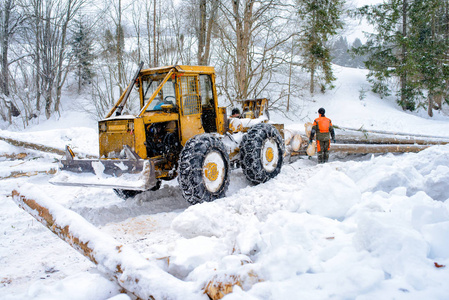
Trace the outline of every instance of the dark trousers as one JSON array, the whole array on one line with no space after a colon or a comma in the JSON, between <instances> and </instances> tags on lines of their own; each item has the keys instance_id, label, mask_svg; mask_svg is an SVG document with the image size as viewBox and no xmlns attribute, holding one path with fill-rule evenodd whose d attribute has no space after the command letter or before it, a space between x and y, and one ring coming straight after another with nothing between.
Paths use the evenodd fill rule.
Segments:
<instances>
[{"instance_id":1,"label":"dark trousers","mask_svg":"<svg viewBox=\"0 0 449 300\"><path fill-rule=\"evenodd\" d=\"M318 161L318 163L324 163L328 161L329 156L330 144L330 140L325 140L323 141L317 140Z\"/></svg>"}]
</instances>

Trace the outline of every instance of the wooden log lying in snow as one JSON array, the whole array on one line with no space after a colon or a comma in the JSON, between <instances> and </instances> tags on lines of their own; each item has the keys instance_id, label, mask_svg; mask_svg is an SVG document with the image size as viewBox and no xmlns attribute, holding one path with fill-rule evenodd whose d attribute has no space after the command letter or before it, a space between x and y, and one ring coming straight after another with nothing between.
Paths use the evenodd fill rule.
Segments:
<instances>
[{"instance_id":1,"label":"wooden log lying in snow","mask_svg":"<svg viewBox=\"0 0 449 300\"><path fill-rule=\"evenodd\" d=\"M352 143L375 144L407 144L430 145L440 145L449 143L449 138L414 135L399 134L384 132L383 133L366 131L360 131L348 129L343 130L341 129L336 129L336 138L339 143Z\"/></svg>"},{"instance_id":2,"label":"wooden log lying in snow","mask_svg":"<svg viewBox=\"0 0 449 300\"><path fill-rule=\"evenodd\" d=\"M65 155L65 151L64 150L38 144L21 141L14 139L0 136L0 140L2 140L10 144L18 147L22 147L35 150L46 152L53 153L61 155Z\"/></svg>"},{"instance_id":3,"label":"wooden log lying in snow","mask_svg":"<svg viewBox=\"0 0 449 300\"><path fill-rule=\"evenodd\" d=\"M102 232L79 215L57 204L33 187L29 189L28 193L33 195L33 200L15 190L12 193L13 199L17 204L59 237L97 265L99 270L107 276L116 280L118 284L127 291L140 299L196 299L201 298L202 292L198 290L195 294L193 284L179 280L161 269L153 262L147 260L129 246L124 245Z\"/></svg>"},{"instance_id":4,"label":"wooden log lying in snow","mask_svg":"<svg viewBox=\"0 0 449 300\"><path fill-rule=\"evenodd\" d=\"M0 140L2 140L12 145L16 146L44 152L57 154L60 155L64 155L66 154L65 150L60 149L40 144L32 143L18 140L6 137L4 137L0 136ZM87 158L96 158L96 156L90 155L83 155Z\"/></svg>"},{"instance_id":5,"label":"wooden log lying in snow","mask_svg":"<svg viewBox=\"0 0 449 300\"><path fill-rule=\"evenodd\" d=\"M338 153L336 152L347 154L354 154L387 153L396 153L415 152L419 152L431 146L427 145L423 145L403 144L331 144L331 153Z\"/></svg>"},{"instance_id":6,"label":"wooden log lying in snow","mask_svg":"<svg viewBox=\"0 0 449 300\"><path fill-rule=\"evenodd\" d=\"M340 129L346 131L356 131L366 133L372 133L383 134L392 135L407 136L411 136L425 138L430 138L448 140L449 138L449 137L431 135L417 134L404 133L400 132L389 131L370 129L365 129L361 128L359 129L344 127L337 127Z\"/></svg>"}]
</instances>

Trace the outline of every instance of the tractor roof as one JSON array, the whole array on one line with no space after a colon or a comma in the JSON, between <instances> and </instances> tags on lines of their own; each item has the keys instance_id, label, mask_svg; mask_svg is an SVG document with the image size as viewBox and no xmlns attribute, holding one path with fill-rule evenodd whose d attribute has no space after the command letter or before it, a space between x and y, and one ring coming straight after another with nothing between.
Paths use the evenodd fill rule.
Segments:
<instances>
[{"instance_id":1,"label":"tractor roof","mask_svg":"<svg viewBox=\"0 0 449 300\"><path fill-rule=\"evenodd\" d=\"M141 74L144 75L158 73L165 73L170 71L171 70L178 73L184 73L184 72L188 73L209 74L215 74L214 67L208 66L200 66L178 65L173 65L171 66L167 66L152 68L146 69L141 71Z\"/></svg>"}]
</instances>

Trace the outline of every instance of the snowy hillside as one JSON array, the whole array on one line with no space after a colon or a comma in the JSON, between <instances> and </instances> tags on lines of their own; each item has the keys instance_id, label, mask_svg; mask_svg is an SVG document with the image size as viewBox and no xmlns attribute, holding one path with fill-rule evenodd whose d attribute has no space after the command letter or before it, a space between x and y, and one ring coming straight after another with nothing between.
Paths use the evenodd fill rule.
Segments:
<instances>
[{"instance_id":1,"label":"snowy hillside","mask_svg":"<svg viewBox=\"0 0 449 300\"><path fill-rule=\"evenodd\" d=\"M257 186L248 185L240 168L232 171L230 187L226 197L213 202L189 206L182 197L176 180L166 183L157 192L147 192L124 202L110 190L52 186L48 182L52 175L46 172L55 167L60 156L16 147L0 141L0 193L1 217L0 262L2 266L0 290L0 299L46 299L94 300L101 299L127 300L132 298L120 292L120 287L100 272L95 265L74 250L17 206L10 197L14 188L32 198L45 198L78 213L102 232L129 246L163 270L186 283L186 299L209 299L202 290L211 279L238 276L242 282L227 299L447 299L449 271L449 146L435 146L416 154L339 157L332 155L328 164L318 166L315 159L300 159L284 166L277 178ZM405 113L397 107L393 99L380 99L369 91L365 78L366 71L337 67L335 73L338 78L335 89L298 104L303 107L294 120L277 115L271 116L274 121L285 123L287 128L303 131L305 122L313 120L319 107L325 107L327 116L338 126L382 130L449 137L449 117L443 111L431 119L422 114ZM66 111L59 120L50 120L20 132L1 130L0 135L60 148L69 143L77 153L96 154L98 147L96 123L81 114ZM367 92L360 100L360 90Z\"/></svg>"}]
</instances>

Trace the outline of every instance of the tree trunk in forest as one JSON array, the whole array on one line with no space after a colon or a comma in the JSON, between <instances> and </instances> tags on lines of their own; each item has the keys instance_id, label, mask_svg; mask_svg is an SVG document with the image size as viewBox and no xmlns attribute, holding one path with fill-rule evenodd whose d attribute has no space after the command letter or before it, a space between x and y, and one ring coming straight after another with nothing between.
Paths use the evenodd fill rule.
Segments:
<instances>
[{"instance_id":1,"label":"tree trunk in forest","mask_svg":"<svg viewBox=\"0 0 449 300\"><path fill-rule=\"evenodd\" d=\"M207 0L200 0L199 7L199 26L197 34L198 40L198 45L197 60L199 65L208 65L209 61L211 41L213 27L215 23L216 13L218 9L219 0L205 1ZM209 14L207 12L207 2L210 5Z\"/></svg>"},{"instance_id":2,"label":"tree trunk in forest","mask_svg":"<svg viewBox=\"0 0 449 300\"><path fill-rule=\"evenodd\" d=\"M248 55L251 36L251 32L254 20L253 19L253 12L254 0L246 0L244 3L245 6L243 11L243 15L240 14L240 1L232 1L233 11L233 15L235 23L236 43L236 59L235 72L237 87L237 93L236 98L240 100L248 98L248 80L247 76L248 62Z\"/></svg>"},{"instance_id":3,"label":"tree trunk in forest","mask_svg":"<svg viewBox=\"0 0 449 300\"><path fill-rule=\"evenodd\" d=\"M402 67L403 68L406 63L407 55L407 48L405 44L405 40L407 37L407 0L403 0L402 19L402 34L403 38L402 45L402 57L401 61ZM401 102L403 110L407 109L407 102L408 102L406 90L407 90L407 74L405 69L403 69L401 73L400 79L401 85Z\"/></svg>"},{"instance_id":4,"label":"tree trunk in forest","mask_svg":"<svg viewBox=\"0 0 449 300\"><path fill-rule=\"evenodd\" d=\"M10 22L10 15L12 7L12 0L6 0L3 5L4 10L3 13L3 17L1 21L2 23L2 32L0 35L3 38L0 40L1 50L1 77L0 81L1 85L1 91L5 96L9 96L9 73L8 60L9 38L10 32L9 28Z\"/></svg>"},{"instance_id":5,"label":"tree trunk in forest","mask_svg":"<svg viewBox=\"0 0 449 300\"><path fill-rule=\"evenodd\" d=\"M149 1L151 0L147 0L146 5L145 3L146 17L146 25L147 33L146 31L147 36L148 46L148 64L151 65L152 59L151 60L152 55L151 46L151 29L150 14L151 10L150 8L151 4L149 4Z\"/></svg>"},{"instance_id":6,"label":"tree trunk in forest","mask_svg":"<svg viewBox=\"0 0 449 300\"><path fill-rule=\"evenodd\" d=\"M117 39L117 47L116 51L117 63L118 75L119 95L123 94L122 78L123 68L123 51L121 42L123 37L122 36L122 28L121 21L122 13L121 4L121 0L119 0L118 3L119 7L118 8L118 20L116 37Z\"/></svg>"},{"instance_id":7,"label":"tree trunk in forest","mask_svg":"<svg viewBox=\"0 0 449 300\"><path fill-rule=\"evenodd\" d=\"M52 55L53 51L52 46L52 41L51 30L52 20L51 15L52 7L50 4L46 9L45 13L43 39L43 77L43 82L45 105L45 114L47 119L49 119L51 115L52 111L52 102L53 100L52 93L54 81L54 77L52 65Z\"/></svg>"},{"instance_id":8,"label":"tree trunk in forest","mask_svg":"<svg viewBox=\"0 0 449 300\"><path fill-rule=\"evenodd\" d=\"M434 103L433 99L434 97L429 92L428 97L428 116L433 117L433 107Z\"/></svg>"},{"instance_id":9,"label":"tree trunk in forest","mask_svg":"<svg viewBox=\"0 0 449 300\"><path fill-rule=\"evenodd\" d=\"M315 67L313 62L311 62L310 77L310 94L314 94L314 79L315 71ZM313 58L312 59L313 61Z\"/></svg>"},{"instance_id":10,"label":"tree trunk in forest","mask_svg":"<svg viewBox=\"0 0 449 300\"><path fill-rule=\"evenodd\" d=\"M157 46L158 48L157 39L158 41L157 22L157 0L153 0L153 67L157 67L158 65L158 51Z\"/></svg>"},{"instance_id":11,"label":"tree trunk in forest","mask_svg":"<svg viewBox=\"0 0 449 300\"><path fill-rule=\"evenodd\" d=\"M76 4L76 0L67 0L67 7L66 16L63 21L59 53L58 58L57 56L58 64L56 82L56 96L55 100L54 111L59 113L59 108L62 90L63 85L65 81L65 75L63 79L64 70L63 69L63 63L65 56L67 31L68 25L71 20L74 13L73 9Z\"/></svg>"},{"instance_id":12,"label":"tree trunk in forest","mask_svg":"<svg viewBox=\"0 0 449 300\"><path fill-rule=\"evenodd\" d=\"M199 65L205 65L204 60L205 37L206 31L206 0L199 0L199 24L198 41L198 45L197 60Z\"/></svg>"},{"instance_id":13,"label":"tree trunk in forest","mask_svg":"<svg viewBox=\"0 0 449 300\"><path fill-rule=\"evenodd\" d=\"M41 100L42 92L41 75L40 77L41 69L41 46L39 40L40 35L41 37L41 25L42 21L40 17L41 13L42 5L42 1L38 0L34 8L34 14L36 17L34 18L35 34L36 40L35 38L34 61L34 67L33 72L35 72L34 76L35 80L36 98L36 111L40 112Z\"/></svg>"}]
</instances>

